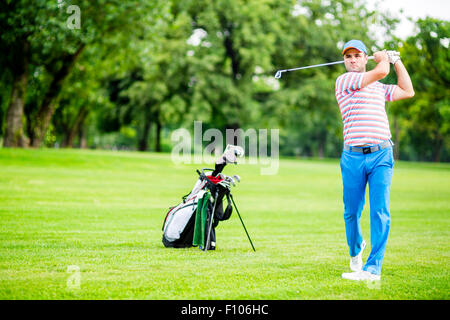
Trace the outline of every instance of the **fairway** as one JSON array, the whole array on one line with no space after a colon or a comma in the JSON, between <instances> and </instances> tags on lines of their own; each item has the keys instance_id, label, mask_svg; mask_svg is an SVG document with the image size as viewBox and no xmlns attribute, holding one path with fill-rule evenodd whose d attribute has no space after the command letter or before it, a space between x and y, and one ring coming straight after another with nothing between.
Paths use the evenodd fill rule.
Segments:
<instances>
[{"instance_id":1,"label":"fairway","mask_svg":"<svg viewBox=\"0 0 450 320\"><path fill-rule=\"evenodd\" d=\"M205 253L197 248L181 249L166 249L161 242L161 229L166 212L191 190L197 178L196 170L213 164L174 164L169 154L83 150L17 149L0 149L0 299L295 299L450 299L450 164L395 162L391 194L391 228L380 283L355 282L340 279L341 272L349 272L343 213L342 192L339 159L312 160L306 159L281 159L277 175L260 175L260 165L243 164L225 167L224 174L239 174L242 180L232 191L239 210L257 250L253 252L236 213L216 227L217 250ZM370 249L368 193L362 223L364 237ZM366 260L371 250L365 250L362 260Z\"/></svg>"}]
</instances>

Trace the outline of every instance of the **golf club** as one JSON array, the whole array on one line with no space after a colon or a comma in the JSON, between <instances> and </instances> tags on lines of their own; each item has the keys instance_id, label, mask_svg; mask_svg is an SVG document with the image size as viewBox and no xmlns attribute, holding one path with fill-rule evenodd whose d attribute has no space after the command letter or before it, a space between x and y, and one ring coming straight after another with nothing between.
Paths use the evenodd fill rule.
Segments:
<instances>
[{"instance_id":1,"label":"golf club","mask_svg":"<svg viewBox=\"0 0 450 320\"><path fill-rule=\"evenodd\" d=\"M326 66L344 63L344 60L340 61L326 63L313 65L302 67L295 68L282 70L278 70L275 75L276 80L277 79L280 79L282 75L283 72L289 72L294 71L311 68L318 67ZM373 56L369 56L368 59L371 60L375 58Z\"/></svg>"},{"instance_id":2,"label":"golf club","mask_svg":"<svg viewBox=\"0 0 450 320\"><path fill-rule=\"evenodd\" d=\"M240 177L237 175L233 175L233 177L228 176L222 173L220 173L219 176L222 179L230 186L230 184L231 182L231 185L236 186L236 181L240 182Z\"/></svg>"},{"instance_id":3,"label":"golf club","mask_svg":"<svg viewBox=\"0 0 450 320\"><path fill-rule=\"evenodd\" d=\"M227 180L229 184L230 182L233 187L237 185L236 184L234 180L230 177L227 177Z\"/></svg>"},{"instance_id":4,"label":"golf club","mask_svg":"<svg viewBox=\"0 0 450 320\"><path fill-rule=\"evenodd\" d=\"M311 68L325 66L339 64L344 63L344 60L340 61L332 62L320 64L308 66L296 68L282 70L278 70L275 75L276 80L277 79L280 79L282 75L283 72L287 72L294 71ZM384 50L388 53L388 55L400 56L400 52L396 51L388 51ZM369 56L368 58L369 60L373 60L374 58L373 56Z\"/></svg>"}]
</instances>

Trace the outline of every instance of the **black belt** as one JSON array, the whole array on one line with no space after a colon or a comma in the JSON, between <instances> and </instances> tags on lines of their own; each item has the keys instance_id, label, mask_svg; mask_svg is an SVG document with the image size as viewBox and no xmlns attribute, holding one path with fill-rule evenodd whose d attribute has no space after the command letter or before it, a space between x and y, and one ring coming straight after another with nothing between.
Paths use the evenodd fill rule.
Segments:
<instances>
[{"instance_id":1,"label":"black belt","mask_svg":"<svg viewBox=\"0 0 450 320\"><path fill-rule=\"evenodd\" d=\"M369 154L375 152L389 147L393 145L393 143L389 140L374 146L363 147L359 147L349 146L344 144L344 150L347 151L356 152L365 154Z\"/></svg>"}]
</instances>

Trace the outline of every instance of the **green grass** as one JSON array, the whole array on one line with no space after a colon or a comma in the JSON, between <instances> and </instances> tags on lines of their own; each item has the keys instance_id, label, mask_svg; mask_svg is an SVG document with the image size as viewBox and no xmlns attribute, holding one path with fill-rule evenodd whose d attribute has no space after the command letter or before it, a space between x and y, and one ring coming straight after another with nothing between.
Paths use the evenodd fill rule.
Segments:
<instances>
[{"instance_id":1,"label":"green grass","mask_svg":"<svg viewBox=\"0 0 450 320\"><path fill-rule=\"evenodd\" d=\"M196 180L195 170L203 165L175 165L168 154L67 150L28 150L0 149L0 299L449 299L450 285L449 269L450 243L450 164L441 164L396 162L391 194L391 230L384 262L381 283L352 282L340 278L341 272L348 272L348 253L345 236L339 160L305 160L281 159L278 175L260 175L260 166L247 164L226 167L224 173L241 175L242 181L234 190L234 197L257 251L253 253L236 213L217 227L217 251L204 253L197 248L181 249L166 249L161 242L161 227L168 207L177 204L183 195L189 192ZM368 199L362 220L364 236L370 242ZM79 289L70 285L73 276L79 276ZM78 275L68 272L68 266L78 266ZM365 250L363 258L367 258L370 250Z\"/></svg>"}]
</instances>

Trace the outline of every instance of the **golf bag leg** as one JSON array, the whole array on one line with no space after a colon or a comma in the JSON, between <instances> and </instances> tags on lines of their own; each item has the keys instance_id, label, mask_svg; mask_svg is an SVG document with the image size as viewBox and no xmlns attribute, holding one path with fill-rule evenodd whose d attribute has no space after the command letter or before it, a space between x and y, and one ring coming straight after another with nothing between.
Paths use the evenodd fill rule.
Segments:
<instances>
[{"instance_id":1,"label":"golf bag leg","mask_svg":"<svg viewBox=\"0 0 450 320\"><path fill-rule=\"evenodd\" d=\"M248 233L244 223L242 219L238 209L234 201L232 194L230 192L230 197L237 213L243 227L249 241L252 247L253 251L256 251L253 244L251 239Z\"/></svg>"},{"instance_id":2,"label":"golf bag leg","mask_svg":"<svg viewBox=\"0 0 450 320\"><path fill-rule=\"evenodd\" d=\"M207 250L215 250L216 246L215 232L215 228L213 226L212 228L210 238L209 248L208 246Z\"/></svg>"}]
</instances>

